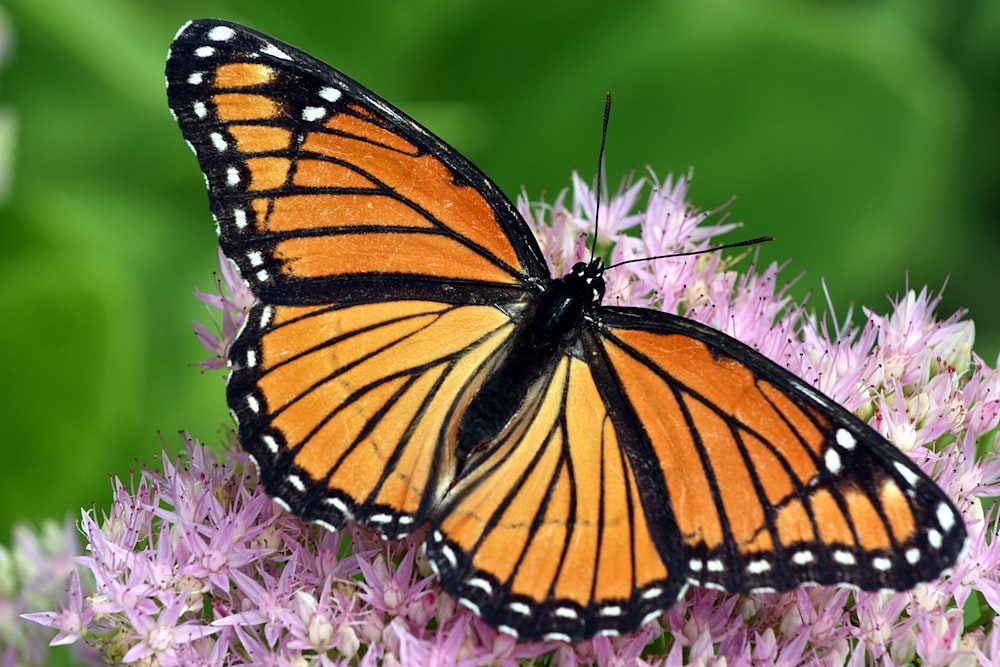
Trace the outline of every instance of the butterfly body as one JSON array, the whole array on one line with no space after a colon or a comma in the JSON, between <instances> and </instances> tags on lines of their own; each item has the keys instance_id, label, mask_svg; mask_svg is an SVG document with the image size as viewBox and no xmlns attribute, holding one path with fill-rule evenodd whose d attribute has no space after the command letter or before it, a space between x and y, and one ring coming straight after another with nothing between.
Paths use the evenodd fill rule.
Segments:
<instances>
[{"instance_id":1,"label":"butterfly body","mask_svg":"<svg viewBox=\"0 0 1000 667\"><path fill-rule=\"evenodd\" d=\"M678 316L643 308L603 306L605 266L597 259L553 279L527 224L493 183L469 161L406 115L339 71L282 42L237 24L204 19L189 23L177 34L166 66L170 107L204 170L222 247L258 299L231 351L227 396L243 446L256 461L267 493L303 518L337 530L352 520L396 539L429 524L426 552L445 590L496 627L518 637L570 640L629 631L670 607L691 583L735 592L785 590L806 583L846 583L868 589L902 589L938 576L958 559L966 542L964 524L951 502L914 464L859 419L786 370L730 336Z\"/></svg>"},{"instance_id":2,"label":"butterfly body","mask_svg":"<svg viewBox=\"0 0 1000 667\"><path fill-rule=\"evenodd\" d=\"M563 354L585 355L578 339L585 314L591 317L604 294L603 263L598 258L589 264L580 263L562 279L552 280L537 300L535 307L522 318L520 329L503 355L502 362L477 390L459 424L455 457L462 463L474 449L487 447L496 442L502 430L509 424L516 413L527 401L528 394L539 380L547 376L557 357Z\"/></svg>"}]
</instances>

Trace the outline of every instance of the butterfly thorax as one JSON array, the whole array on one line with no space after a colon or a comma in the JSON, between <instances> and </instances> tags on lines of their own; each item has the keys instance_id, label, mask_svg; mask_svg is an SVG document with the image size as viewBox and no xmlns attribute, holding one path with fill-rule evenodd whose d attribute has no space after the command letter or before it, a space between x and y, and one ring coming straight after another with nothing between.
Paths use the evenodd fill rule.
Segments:
<instances>
[{"instance_id":1,"label":"butterfly thorax","mask_svg":"<svg viewBox=\"0 0 1000 667\"><path fill-rule=\"evenodd\" d=\"M580 331L585 311L601 302L605 287L603 278L604 264L599 258L587 263L577 263L569 273L561 279L552 280L537 301L535 308L526 314L521 326L502 355L503 361L495 366L473 397L459 425L456 452L461 467L474 452L480 451L497 441L522 407L529 401L529 396L538 386L562 351L572 346Z\"/></svg>"}]
</instances>

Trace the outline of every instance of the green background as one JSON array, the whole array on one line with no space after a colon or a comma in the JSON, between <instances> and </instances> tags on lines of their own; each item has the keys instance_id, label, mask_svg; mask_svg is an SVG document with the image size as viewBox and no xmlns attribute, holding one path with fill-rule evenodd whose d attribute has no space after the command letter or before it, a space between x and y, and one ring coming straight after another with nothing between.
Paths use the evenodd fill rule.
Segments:
<instances>
[{"instance_id":1,"label":"green background","mask_svg":"<svg viewBox=\"0 0 1000 667\"><path fill-rule=\"evenodd\" d=\"M221 373L204 373L191 365L206 356L191 331L190 320L208 318L190 290L211 287L216 245L201 173L166 109L162 69L169 42L184 20L213 15L249 24L325 59L401 107L469 156L509 194L556 195L576 168L589 178L595 170L604 93L615 95L606 159L610 183L649 164L662 177L696 168L692 199L701 208L715 208L737 195L728 213L746 226L728 240L770 234L779 239L759 249L764 260L791 258L786 281L805 271L793 294L823 308L820 280L825 278L841 318L851 303L887 310L886 295L927 284L937 291L950 274L942 315L967 306L978 326L978 352L992 365L1000 348L1000 314L996 309L1000 62L1000 2L726 2L492 2L126 2L122 0L11 0L4 5L14 41L0 72L0 104L18 116L12 191L0 207L0 333L3 460L0 466L0 541L14 520L64 516L110 500L109 473L125 477L138 461L151 464L161 447L179 448L181 428L215 444L227 419Z\"/></svg>"}]
</instances>

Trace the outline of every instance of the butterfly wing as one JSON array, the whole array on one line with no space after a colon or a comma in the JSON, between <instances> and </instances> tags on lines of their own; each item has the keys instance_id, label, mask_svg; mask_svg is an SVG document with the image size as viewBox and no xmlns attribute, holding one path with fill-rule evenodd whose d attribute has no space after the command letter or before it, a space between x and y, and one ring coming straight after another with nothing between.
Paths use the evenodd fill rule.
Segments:
<instances>
[{"instance_id":1,"label":"butterfly wing","mask_svg":"<svg viewBox=\"0 0 1000 667\"><path fill-rule=\"evenodd\" d=\"M434 519L427 548L447 590L492 623L524 638L571 639L630 631L672 605L688 583L735 592L787 590L803 584L852 584L866 590L900 590L937 577L959 559L967 540L963 519L945 494L905 456L852 414L747 346L715 330L685 319L644 309L603 308L563 359L542 394L526 407L510 437L457 484Z\"/></svg>"},{"instance_id":2,"label":"butterfly wing","mask_svg":"<svg viewBox=\"0 0 1000 667\"><path fill-rule=\"evenodd\" d=\"M184 25L173 42L166 67L169 106L203 169L222 247L262 303L254 309L232 350L228 397L243 447L258 461L266 490L304 517L339 527L350 517L392 535L404 535L420 525L454 472L448 434L463 401L504 348L515 315L549 277L536 241L509 201L476 167L406 115L338 71L295 48L238 24L204 19Z\"/></svg>"},{"instance_id":3,"label":"butterfly wing","mask_svg":"<svg viewBox=\"0 0 1000 667\"><path fill-rule=\"evenodd\" d=\"M682 537L689 581L730 591L785 590L806 582L822 584L849 583L866 590L903 589L937 577L955 562L967 542L963 520L951 501L910 459L851 413L749 347L713 329L685 319L639 309L606 309L602 312L603 353L621 400L644 429L644 457L658 462L660 483L649 488L655 493L647 502L670 504Z\"/></svg>"},{"instance_id":4,"label":"butterfly wing","mask_svg":"<svg viewBox=\"0 0 1000 667\"><path fill-rule=\"evenodd\" d=\"M650 463L629 455L630 441L638 436L634 428L624 428L614 404L607 401L599 385L604 381L585 360L569 354L558 359L491 452L464 473L435 516L426 545L429 560L437 568L444 589L497 628L524 639L578 640L598 633L611 634L628 631L672 605L683 591L686 582L677 560L681 552L680 536L668 504L646 502L647 488L657 480L650 476Z\"/></svg>"},{"instance_id":5,"label":"butterfly wing","mask_svg":"<svg viewBox=\"0 0 1000 667\"><path fill-rule=\"evenodd\" d=\"M505 196L474 165L406 115L332 67L295 48L243 26L217 20L201 20L185 25L175 38L167 62L168 102L205 175L222 246L262 302L319 303L343 300L384 299L396 289L395 297L437 295L455 303L519 298L526 281L548 280L548 271L532 234Z\"/></svg>"}]
</instances>

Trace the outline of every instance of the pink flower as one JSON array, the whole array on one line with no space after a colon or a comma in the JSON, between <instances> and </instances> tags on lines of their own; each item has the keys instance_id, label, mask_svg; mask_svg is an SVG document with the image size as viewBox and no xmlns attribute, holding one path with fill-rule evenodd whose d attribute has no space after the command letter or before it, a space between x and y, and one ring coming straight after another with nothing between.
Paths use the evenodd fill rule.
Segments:
<instances>
[{"instance_id":1,"label":"pink flower","mask_svg":"<svg viewBox=\"0 0 1000 667\"><path fill-rule=\"evenodd\" d=\"M689 177L659 181L652 177L628 180L600 205L599 252L622 264L610 270L607 302L656 308L695 319L734 335L858 413L907 452L939 483L964 514L971 538L969 550L950 575L903 593L865 593L837 587L804 587L784 593L743 596L692 587L675 606L631 635L575 643L519 642L489 626L440 590L420 556L421 535L390 543L355 525L336 533L302 522L267 499L246 456L241 451L213 451L185 437L185 463L165 451L156 471L144 468L126 482L114 480L112 508L103 516L85 510L79 525L88 545L71 577L68 559L38 558L39 568L59 581L60 594L46 604L60 611L26 614L24 618L57 631L52 642L96 646L107 661L170 664L350 665L607 664L878 664L919 661L927 665L1000 659L1000 513L981 499L1000 496L1000 462L992 447L1000 416L1000 375L972 352L973 326L958 313L942 320L933 314L941 295L907 290L884 315L865 309L862 323L817 316L791 300L777 264L736 272L737 261L753 252L669 256L708 248L736 226L688 203ZM571 188L557 195L552 205L517 201L556 273L589 256L587 241L597 210L596 193L575 174ZM220 256L221 285L198 298L222 312L220 324L195 328L213 357L201 365L222 369L244 314L254 300L226 259ZM977 609L980 616L965 618L962 609Z\"/></svg>"},{"instance_id":2,"label":"pink flower","mask_svg":"<svg viewBox=\"0 0 1000 667\"><path fill-rule=\"evenodd\" d=\"M195 290L195 295L209 308L223 311L221 324L213 319L213 330L194 320L192 325L200 342L213 356L199 363L205 368L212 370L226 368L230 347L251 307L256 303L257 299L242 280L234 266L225 256L220 248L217 253L222 281L215 277L215 293L205 293Z\"/></svg>"},{"instance_id":3,"label":"pink flower","mask_svg":"<svg viewBox=\"0 0 1000 667\"><path fill-rule=\"evenodd\" d=\"M194 619L181 622L181 616L186 610L185 598L177 595L167 606L153 614L145 614L136 609L126 607L124 611L132 625L133 633L138 639L129 649L122 658L122 662L129 663L142 660L167 666L184 664L180 661L177 651L179 646L189 644L195 640L216 632L216 628L208 627Z\"/></svg>"},{"instance_id":4,"label":"pink flower","mask_svg":"<svg viewBox=\"0 0 1000 667\"><path fill-rule=\"evenodd\" d=\"M22 618L35 622L48 627L57 629L59 633L48 643L52 646L72 644L82 637L87 627L93 618L93 607L84 604L84 598L81 588L79 572L75 570L70 573L70 582L67 603L60 612L42 612L23 614Z\"/></svg>"}]
</instances>

